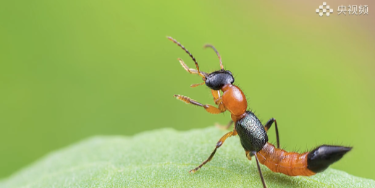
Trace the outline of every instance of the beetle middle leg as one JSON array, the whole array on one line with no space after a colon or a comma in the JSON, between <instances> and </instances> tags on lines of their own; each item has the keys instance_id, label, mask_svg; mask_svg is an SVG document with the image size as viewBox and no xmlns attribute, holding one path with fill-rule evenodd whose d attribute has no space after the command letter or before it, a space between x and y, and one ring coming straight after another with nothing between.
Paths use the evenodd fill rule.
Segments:
<instances>
[{"instance_id":1,"label":"beetle middle leg","mask_svg":"<svg viewBox=\"0 0 375 188\"><path fill-rule=\"evenodd\" d=\"M202 164L195 168L189 171L191 173L193 173L200 169L201 167L211 160L219 147L221 147L227 138L233 136L237 135L237 131L233 130L235 131L232 131L227 133L218 141L214 150L211 154L208 159L203 162Z\"/></svg>"},{"instance_id":2,"label":"beetle middle leg","mask_svg":"<svg viewBox=\"0 0 375 188\"><path fill-rule=\"evenodd\" d=\"M272 118L264 125L266 126L264 126L266 133L274 122L275 124L276 139L277 141L277 148L280 148L279 135L278 129L277 122L274 118Z\"/></svg>"},{"instance_id":3,"label":"beetle middle leg","mask_svg":"<svg viewBox=\"0 0 375 188\"><path fill-rule=\"evenodd\" d=\"M202 107L208 112L214 114L218 114L223 112L226 111L226 110L223 104L221 102L218 107L215 107L211 105L205 104L207 105L204 105L196 101L191 99L188 97L180 95L174 95L176 98L182 101L183 101L188 104L191 104Z\"/></svg>"}]
</instances>

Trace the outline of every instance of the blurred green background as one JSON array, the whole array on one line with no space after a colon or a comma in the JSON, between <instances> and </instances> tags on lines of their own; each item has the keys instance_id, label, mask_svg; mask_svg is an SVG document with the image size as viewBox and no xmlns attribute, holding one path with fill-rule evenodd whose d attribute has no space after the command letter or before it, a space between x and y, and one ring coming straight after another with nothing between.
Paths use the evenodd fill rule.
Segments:
<instances>
[{"instance_id":1,"label":"blurred green background","mask_svg":"<svg viewBox=\"0 0 375 188\"><path fill-rule=\"evenodd\" d=\"M375 23L371 9L375 4L369 1L348 1L344 4L369 4L368 16L338 16L336 10L341 1L326 2L335 10L330 17L320 17L314 12L323 1L275 1L259 2L237 1L153 1L149 0L131 1L117 0L101 1L95 0L37 1L5 0L0 3L0 178L6 177L52 151L93 135L133 135L139 132L167 127L183 130L212 126L216 123L226 124L230 119L230 114L211 115L199 108L187 105L173 98L173 94L183 94L203 103L214 104L209 89L204 86L189 88L190 84L202 82L198 76L186 73L176 59L180 57L192 68L195 64L178 46L167 40L166 36L174 37L190 50L199 62L201 70L208 72L219 69L219 62L214 52L202 48L205 43L214 44L222 56L224 67L232 71L236 80L235 84L241 87L248 98L249 106L264 122L273 116L278 121L282 147L287 150L305 151L321 144L334 144L354 146L353 150L333 167L358 176L375 179L373 157L375 153L374 147L375 117L375 75ZM271 143L275 141L274 129L269 131Z\"/></svg>"}]
</instances>

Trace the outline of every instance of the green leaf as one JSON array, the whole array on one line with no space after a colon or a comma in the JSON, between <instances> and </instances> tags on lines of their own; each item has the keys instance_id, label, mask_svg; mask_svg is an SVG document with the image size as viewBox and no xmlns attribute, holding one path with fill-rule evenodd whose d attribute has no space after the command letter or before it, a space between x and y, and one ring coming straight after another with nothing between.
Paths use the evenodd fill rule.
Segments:
<instances>
[{"instance_id":1,"label":"green leaf","mask_svg":"<svg viewBox=\"0 0 375 188\"><path fill-rule=\"evenodd\" d=\"M208 157L214 148L216 143L225 132L213 127L182 132L169 129L164 129L142 133L132 137L114 136L100 136L91 138L52 153L10 177L0 182L0 187L126 187L231 187L262 187L256 166L255 160L248 161L237 137L228 138L224 145L219 149L211 162L207 163L204 167L194 174L189 174L188 171L198 165ZM332 169L328 169L324 172L311 177L291 177L281 174L272 172L262 165L262 170L268 187L375 187L375 181L363 178L355 177L344 172Z\"/></svg>"}]
</instances>

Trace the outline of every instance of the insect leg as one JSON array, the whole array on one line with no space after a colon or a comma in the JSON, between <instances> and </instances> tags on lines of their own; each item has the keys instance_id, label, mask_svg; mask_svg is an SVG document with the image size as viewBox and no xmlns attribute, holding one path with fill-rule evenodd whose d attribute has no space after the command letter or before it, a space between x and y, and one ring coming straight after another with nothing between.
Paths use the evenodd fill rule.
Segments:
<instances>
[{"instance_id":1,"label":"insect leg","mask_svg":"<svg viewBox=\"0 0 375 188\"><path fill-rule=\"evenodd\" d=\"M213 96L215 104L218 105L222 104L222 99L220 95L220 91L218 90L211 90L211 92ZM227 125L222 125L216 124L216 127L220 128L218 129L226 130L230 128L230 127L233 123L232 119Z\"/></svg>"},{"instance_id":2,"label":"insect leg","mask_svg":"<svg viewBox=\"0 0 375 188\"><path fill-rule=\"evenodd\" d=\"M216 152L217 149L222 146L226 139L229 137L237 135L237 133L235 130L227 133L218 141L214 150L211 154L208 159L203 162L202 164L195 168L189 171L191 173L193 173L200 169L201 167L211 160Z\"/></svg>"},{"instance_id":3,"label":"insect leg","mask_svg":"<svg viewBox=\"0 0 375 188\"><path fill-rule=\"evenodd\" d=\"M212 90L211 88L211 92L213 96L215 103L216 104L218 105L221 101L220 90Z\"/></svg>"},{"instance_id":4,"label":"insect leg","mask_svg":"<svg viewBox=\"0 0 375 188\"><path fill-rule=\"evenodd\" d=\"M183 101L188 104L191 104L202 107L208 112L214 114L218 114L223 112L226 111L226 110L223 104L221 102L220 105L217 107L215 107L211 105L204 105L196 101L191 99L188 97L180 95L174 95L177 99Z\"/></svg>"},{"instance_id":5,"label":"insect leg","mask_svg":"<svg viewBox=\"0 0 375 188\"><path fill-rule=\"evenodd\" d=\"M246 156L250 161L251 159L250 151L246 151Z\"/></svg>"},{"instance_id":6,"label":"insect leg","mask_svg":"<svg viewBox=\"0 0 375 188\"><path fill-rule=\"evenodd\" d=\"M233 120L229 120L231 121L226 125L224 125L216 124L215 126L222 130L226 130L230 128L230 127L233 123Z\"/></svg>"},{"instance_id":7,"label":"insect leg","mask_svg":"<svg viewBox=\"0 0 375 188\"><path fill-rule=\"evenodd\" d=\"M280 148L279 135L278 129L277 122L274 118L271 118L265 125L265 127L266 133L274 122L275 124L276 139L277 141L277 148Z\"/></svg>"},{"instance_id":8,"label":"insect leg","mask_svg":"<svg viewBox=\"0 0 375 188\"><path fill-rule=\"evenodd\" d=\"M254 155L256 160L257 166L258 171L262 182L264 188L267 188L264 178L262 174L262 173L259 162L257 157L256 152L252 152L251 151L252 155Z\"/></svg>"}]
</instances>

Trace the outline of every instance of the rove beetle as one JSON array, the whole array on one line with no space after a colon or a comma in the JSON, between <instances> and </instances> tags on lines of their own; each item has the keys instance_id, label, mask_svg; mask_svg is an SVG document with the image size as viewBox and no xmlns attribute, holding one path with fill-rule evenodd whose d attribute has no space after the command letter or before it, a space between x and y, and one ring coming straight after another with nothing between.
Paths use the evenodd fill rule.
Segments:
<instances>
[{"instance_id":1,"label":"rove beetle","mask_svg":"<svg viewBox=\"0 0 375 188\"><path fill-rule=\"evenodd\" d=\"M207 160L197 167L189 171L191 174L195 172L212 159L218 148L222 146L226 139L229 137L238 135L247 157L250 161L254 155L256 161L257 167L263 186L267 187L260 168L259 162L268 167L271 171L285 174L291 176L310 176L323 171L330 165L343 157L343 155L353 148L349 147L328 145L322 145L309 152L302 153L290 152L280 149L278 129L276 120L272 118L263 126L259 119L255 116L253 112L247 110L247 101L245 96L241 89L233 84L234 80L232 73L224 69L221 57L213 45L205 45L204 47L212 48L216 53L220 61L220 65L221 69L208 74L199 70L198 64L196 60L190 52L186 48L173 38L169 37L167 38L179 46L195 61L196 70L190 68L184 63L182 59L178 59L183 68L188 72L192 74L197 74L203 78L203 83L190 85L194 87L205 84L211 89L215 104L219 107L212 106L208 104L204 105L185 96L179 95L174 95L177 99L187 103L202 107L208 112L214 114L224 113L227 109L231 114L231 122L226 126L227 130L234 122L235 124L234 130L225 134L217 143L216 147ZM275 124L277 147L268 142L267 132L273 123ZM220 91L223 92L222 96Z\"/></svg>"}]
</instances>

